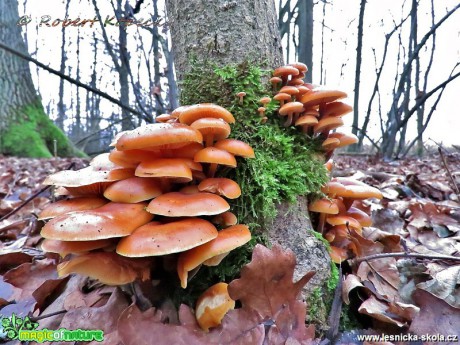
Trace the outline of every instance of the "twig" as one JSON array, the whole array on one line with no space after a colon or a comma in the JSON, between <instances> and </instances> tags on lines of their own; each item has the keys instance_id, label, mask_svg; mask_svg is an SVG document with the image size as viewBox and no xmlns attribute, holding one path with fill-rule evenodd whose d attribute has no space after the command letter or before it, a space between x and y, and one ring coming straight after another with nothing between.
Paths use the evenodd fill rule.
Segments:
<instances>
[{"instance_id":1,"label":"twig","mask_svg":"<svg viewBox=\"0 0 460 345\"><path fill-rule=\"evenodd\" d=\"M452 184L453 188L457 195L460 200L460 192L456 182L452 175L448 166L444 155L440 146L438 146L438 151L440 155L443 165L447 173Z\"/></svg>"},{"instance_id":2,"label":"twig","mask_svg":"<svg viewBox=\"0 0 460 345\"><path fill-rule=\"evenodd\" d=\"M328 319L329 330L326 333L326 338L332 342L338 334L339 330L339 324L342 308L342 286L343 282L342 277L342 268L340 265L339 271L338 283L336 287L333 300Z\"/></svg>"},{"instance_id":3,"label":"twig","mask_svg":"<svg viewBox=\"0 0 460 345\"><path fill-rule=\"evenodd\" d=\"M373 260L378 259L390 257L400 258L404 257L405 258L417 258L421 259L442 260L447 260L460 261L460 257L451 256L447 255L440 255L420 254L416 254L412 253L408 254L403 252L398 252L394 253L387 253L375 254L371 255L350 260L353 263L360 263L363 261Z\"/></svg>"},{"instance_id":4,"label":"twig","mask_svg":"<svg viewBox=\"0 0 460 345\"><path fill-rule=\"evenodd\" d=\"M42 315L35 317L30 317L30 320L34 322L50 317L57 315L66 313L68 311L66 310L60 310L55 312L43 315Z\"/></svg>"},{"instance_id":5,"label":"twig","mask_svg":"<svg viewBox=\"0 0 460 345\"><path fill-rule=\"evenodd\" d=\"M17 207L1 218L0 217L0 222L8 218L16 213L20 210L40 194L45 191L49 189L52 186L46 186L35 193L27 199L19 206Z\"/></svg>"},{"instance_id":6,"label":"twig","mask_svg":"<svg viewBox=\"0 0 460 345\"><path fill-rule=\"evenodd\" d=\"M47 186L41 189L28 198L19 206L14 209L4 216L0 218L0 222L6 219L15 214L25 206L31 201L37 197L40 194L51 188L51 184L50 186ZM64 170L69 170L73 168L75 164L76 163L72 163Z\"/></svg>"}]
</instances>

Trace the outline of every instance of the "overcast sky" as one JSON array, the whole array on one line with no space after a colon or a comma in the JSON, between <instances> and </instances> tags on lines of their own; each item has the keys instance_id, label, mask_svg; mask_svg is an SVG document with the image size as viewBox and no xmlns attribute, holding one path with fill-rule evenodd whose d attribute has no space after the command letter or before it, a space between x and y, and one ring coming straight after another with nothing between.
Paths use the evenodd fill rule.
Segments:
<instances>
[{"instance_id":1,"label":"overcast sky","mask_svg":"<svg viewBox=\"0 0 460 345\"><path fill-rule=\"evenodd\" d=\"M353 84L355 71L357 18L359 11L359 0L331 0L326 10L324 45L324 63L326 85L331 88L336 88L346 91L350 97L347 102L353 103ZM367 0L363 45L363 52L360 110L364 112L367 108L367 103L375 81L375 64L372 49L376 49L379 64L384 41L384 35L391 30L394 21L399 22L402 14L407 15L411 1L395 0L391 1ZM34 40L38 38L38 60L59 70L60 56L60 28L37 27L41 16L49 15L53 18L63 18L65 13L63 0L27 0L26 8L20 5L20 14L29 14L33 20L27 27L29 42L29 51L35 52ZM429 90L447 78L452 68L460 58L460 9L446 21L437 32L436 52L428 89ZM438 107L425 137L446 144L459 144L460 115L456 101L460 94L460 78L448 86ZM391 93L395 79L397 48L397 37L389 47L388 62L381 85L383 109L387 109L391 98L384 96ZM321 2L315 6L314 19L314 55L313 78L314 83L319 83L320 79L318 70L321 54L321 31L322 7ZM40 84L46 84L47 88L41 87L41 93L46 105L50 99L56 102L59 79L44 72L40 72ZM90 0L71 0L70 18L94 18L94 12ZM96 25L92 28L86 27L79 30L84 39L81 45L80 55L82 60L92 61L90 43L94 30L99 34L101 29ZM419 14L419 38L423 36L430 26L430 0L420 0L421 6ZM435 0L436 18L441 18L445 13L447 8L452 8L458 0ZM369 127L370 135L375 138L380 137L377 116L373 120ZM106 79L101 87L105 91L117 97L117 92L114 88L112 80ZM112 7L99 1L102 16L113 15ZM101 68L110 68L111 60L101 61ZM414 122L410 122L409 137L415 135ZM427 52L422 51L422 69L426 64ZM128 32L133 35L139 34L134 27ZM345 119L350 126L352 115L348 115ZM143 33L145 41L149 39L147 31ZM110 113L113 109L112 105L105 105ZM89 76L83 78L83 82L89 82ZM403 43L407 33L407 32L403 32ZM77 28L67 28L76 32ZM116 36L116 28L108 28L113 30ZM69 64L76 63L71 58ZM164 4L159 3L161 10ZM145 4L151 3L147 0Z\"/></svg>"}]
</instances>

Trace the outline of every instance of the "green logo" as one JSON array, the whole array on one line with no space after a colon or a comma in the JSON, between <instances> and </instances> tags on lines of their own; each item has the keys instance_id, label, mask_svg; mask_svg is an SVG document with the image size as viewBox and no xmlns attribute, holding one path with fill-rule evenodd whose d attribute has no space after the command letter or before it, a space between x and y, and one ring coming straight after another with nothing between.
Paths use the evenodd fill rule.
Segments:
<instances>
[{"instance_id":1,"label":"green logo","mask_svg":"<svg viewBox=\"0 0 460 345\"><path fill-rule=\"evenodd\" d=\"M45 328L43 329L37 330L39 323L31 321L29 317L20 318L13 313L11 317L5 317L1 318L1 323L3 330L3 334L6 335L7 340L31 341L35 341L39 343L56 341L65 342L78 342L95 341L102 342L104 339L104 335L102 330L84 330L86 329L69 330L65 328L61 328L58 330L50 330Z\"/></svg>"}]
</instances>

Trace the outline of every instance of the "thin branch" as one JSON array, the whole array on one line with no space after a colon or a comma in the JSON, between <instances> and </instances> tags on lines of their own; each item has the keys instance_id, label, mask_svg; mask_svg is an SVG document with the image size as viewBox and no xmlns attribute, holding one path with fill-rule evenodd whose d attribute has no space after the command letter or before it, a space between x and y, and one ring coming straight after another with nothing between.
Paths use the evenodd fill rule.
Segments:
<instances>
[{"instance_id":1,"label":"thin branch","mask_svg":"<svg viewBox=\"0 0 460 345\"><path fill-rule=\"evenodd\" d=\"M441 260L445 260L460 261L460 257L451 256L447 255L441 255L419 254L411 253L397 252L395 253L387 253L375 254L350 260L353 264L358 263L358 264L364 261L374 260L377 259L393 257L396 258L415 258L422 259Z\"/></svg>"},{"instance_id":2,"label":"thin branch","mask_svg":"<svg viewBox=\"0 0 460 345\"><path fill-rule=\"evenodd\" d=\"M0 222L6 219L15 214L25 206L31 201L36 198L36 197L50 188L51 188L51 184L41 189L35 193L25 200L22 204L11 211L7 214L0 218ZM72 163L64 170L69 170L73 168L75 164L76 163Z\"/></svg>"},{"instance_id":3,"label":"thin branch","mask_svg":"<svg viewBox=\"0 0 460 345\"><path fill-rule=\"evenodd\" d=\"M82 83L64 74L45 65L37 60L26 55L1 43L0 44L0 48L1 48L23 59L33 63L39 67L47 71L52 74L56 75L71 83L83 88L88 91L92 92L104 98L139 117L148 122L149 122L145 116L134 109L122 103L118 100L107 94L106 93Z\"/></svg>"}]
</instances>

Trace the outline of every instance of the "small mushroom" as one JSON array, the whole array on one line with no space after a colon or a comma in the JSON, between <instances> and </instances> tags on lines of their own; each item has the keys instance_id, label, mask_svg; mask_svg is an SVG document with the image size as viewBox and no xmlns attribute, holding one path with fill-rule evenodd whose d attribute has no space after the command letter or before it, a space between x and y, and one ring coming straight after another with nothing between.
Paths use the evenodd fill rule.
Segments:
<instances>
[{"instance_id":1,"label":"small mushroom","mask_svg":"<svg viewBox=\"0 0 460 345\"><path fill-rule=\"evenodd\" d=\"M320 217L317 231L322 234L323 232L326 215L330 214L334 214L334 215L339 213L339 209L336 203L332 200L325 198L317 200L309 205L309 211L314 212L320 213Z\"/></svg>"},{"instance_id":2,"label":"small mushroom","mask_svg":"<svg viewBox=\"0 0 460 345\"><path fill-rule=\"evenodd\" d=\"M181 282L181 286L185 289L187 285L188 273L193 270L206 261L218 255L221 255L227 253L236 248L241 246L246 243L251 239L250 231L246 225L239 224L227 228L218 232L217 237L211 241L207 243L180 254L177 265L177 269Z\"/></svg>"},{"instance_id":3,"label":"small mushroom","mask_svg":"<svg viewBox=\"0 0 460 345\"><path fill-rule=\"evenodd\" d=\"M241 190L238 184L234 181L230 179L226 178L207 178L201 182L198 186L198 190L204 192L208 192L217 194L222 195L230 199L238 198L241 194Z\"/></svg>"},{"instance_id":4,"label":"small mushroom","mask_svg":"<svg viewBox=\"0 0 460 345\"><path fill-rule=\"evenodd\" d=\"M222 119L210 118L200 118L191 124L190 126L195 129L199 130L205 139L206 147L212 146L215 140L219 140L224 139L228 137L231 131L229 124Z\"/></svg>"},{"instance_id":5,"label":"small mushroom","mask_svg":"<svg viewBox=\"0 0 460 345\"><path fill-rule=\"evenodd\" d=\"M265 117L265 113L266 109L265 107L259 107L258 110L259 116L262 117L260 118Z\"/></svg>"},{"instance_id":6,"label":"small mushroom","mask_svg":"<svg viewBox=\"0 0 460 345\"><path fill-rule=\"evenodd\" d=\"M280 102L280 106L282 106L287 102L291 101L291 95L290 95L286 93L279 93L273 97L273 99L279 102Z\"/></svg>"},{"instance_id":7,"label":"small mushroom","mask_svg":"<svg viewBox=\"0 0 460 345\"><path fill-rule=\"evenodd\" d=\"M207 175L209 177L214 177L215 172L219 164L220 165L224 165L232 167L236 167L237 165L234 155L233 155L227 151L213 147L208 147L201 150L196 153L194 158L195 162L206 163L210 163Z\"/></svg>"},{"instance_id":8,"label":"small mushroom","mask_svg":"<svg viewBox=\"0 0 460 345\"><path fill-rule=\"evenodd\" d=\"M238 98L239 96L239 104L241 105L243 104L243 100L246 95L246 92L238 92L237 95Z\"/></svg>"},{"instance_id":9,"label":"small mushroom","mask_svg":"<svg viewBox=\"0 0 460 345\"><path fill-rule=\"evenodd\" d=\"M287 116L287 119L284 124L285 127L289 127L292 124L294 118L303 110L303 104L299 102L291 102L282 106L279 110L279 114L282 116ZM294 119L295 122L297 120L295 119Z\"/></svg>"},{"instance_id":10,"label":"small mushroom","mask_svg":"<svg viewBox=\"0 0 460 345\"><path fill-rule=\"evenodd\" d=\"M222 107L215 104L209 103L198 104L189 106L184 110L180 113L179 118L180 123L189 125L201 118L219 118L230 124L235 123L235 119L231 113L226 109Z\"/></svg>"},{"instance_id":11,"label":"small mushroom","mask_svg":"<svg viewBox=\"0 0 460 345\"><path fill-rule=\"evenodd\" d=\"M204 331L208 332L210 328L219 326L223 318L227 312L235 307L235 301L231 299L228 293L228 284L222 282L214 285L209 288L201 295L197 301L195 311L197 321L199 325Z\"/></svg>"},{"instance_id":12,"label":"small mushroom","mask_svg":"<svg viewBox=\"0 0 460 345\"><path fill-rule=\"evenodd\" d=\"M218 149L224 150L234 155L235 156L239 156L245 158L255 158L255 153L251 146L244 142L236 139L224 139L215 143L214 147Z\"/></svg>"},{"instance_id":13,"label":"small mushroom","mask_svg":"<svg viewBox=\"0 0 460 345\"><path fill-rule=\"evenodd\" d=\"M273 77L270 79L271 85L272 83L273 91L277 92L276 91L278 90L278 85L281 85L282 83L282 79L279 77Z\"/></svg>"},{"instance_id":14,"label":"small mushroom","mask_svg":"<svg viewBox=\"0 0 460 345\"><path fill-rule=\"evenodd\" d=\"M266 107L267 104L270 103L271 99L270 97L263 97L258 101L263 105L261 106Z\"/></svg>"}]
</instances>

